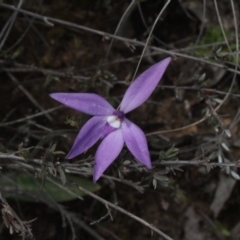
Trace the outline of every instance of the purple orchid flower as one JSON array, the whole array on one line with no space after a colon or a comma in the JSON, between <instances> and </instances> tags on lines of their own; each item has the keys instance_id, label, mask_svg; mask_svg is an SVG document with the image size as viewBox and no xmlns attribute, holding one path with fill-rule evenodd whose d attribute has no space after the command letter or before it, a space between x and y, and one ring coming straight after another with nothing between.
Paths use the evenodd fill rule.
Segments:
<instances>
[{"instance_id":1,"label":"purple orchid flower","mask_svg":"<svg viewBox=\"0 0 240 240\"><path fill-rule=\"evenodd\" d=\"M171 56L154 65L141 74L130 86L127 90L120 105L119 109L115 110L106 100L97 94L87 93L55 93L49 94L52 98L69 107L81 112L95 116L88 120L80 131L71 149L66 158L70 159L86 151L100 139L103 139L96 152L93 179L95 183L108 167L119 155L125 143L127 147L136 159L148 168L151 168L151 160L145 135L140 128L125 117L125 114L136 108L146 101L158 84L160 80L171 60Z\"/></svg>"}]
</instances>

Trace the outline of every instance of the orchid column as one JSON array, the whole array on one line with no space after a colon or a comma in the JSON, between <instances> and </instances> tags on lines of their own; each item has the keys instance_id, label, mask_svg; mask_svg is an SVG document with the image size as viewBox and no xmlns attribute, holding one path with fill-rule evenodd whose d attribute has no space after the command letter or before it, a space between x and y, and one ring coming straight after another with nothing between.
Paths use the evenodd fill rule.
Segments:
<instances>
[{"instance_id":1,"label":"orchid column","mask_svg":"<svg viewBox=\"0 0 240 240\"><path fill-rule=\"evenodd\" d=\"M85 93L52 93L50 96L61 103L78 111L95 116L87 121L78 134L72 148L66 158L70 159L84 152L94 145L99 139L102 139L95 156L95 161L93 179L95 183L107 168L119 155L125 143L127 147L136 159L147 167L151 169L151 160L145 135L139 127L125 117L125 114L136 108L146 101L158 84L171 60L171 58L169 57L152 66L140 75L128 88L121 102L119 110L115 110L106 100L97 94Z\"/></svg>"}]
</instances>

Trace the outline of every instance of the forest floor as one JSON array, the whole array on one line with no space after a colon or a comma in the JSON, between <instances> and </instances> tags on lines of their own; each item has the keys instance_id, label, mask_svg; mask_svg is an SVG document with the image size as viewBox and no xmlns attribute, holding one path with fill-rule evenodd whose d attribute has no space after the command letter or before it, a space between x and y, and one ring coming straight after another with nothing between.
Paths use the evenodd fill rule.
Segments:
<instances>
[{"instance_id":1,"label":"forest floor","mask_svg":"<svg viewBox=\"0 0 240 240\"><path fill-rule=\"evenodd\" d=\"M0 95L0 195L3 219L0 223L0 239L62 239L119 239L144 240L148 239L201 240L240 240L240 190L238 170L240 151L239 129L240 105L238 54L238 25L240 5L239 1L206 1L172 1L162 13L156 25L153 24L167 1L115 1L111 0L77 1L28 1L21 3L6 1L0 4L0 72L1 76ZM96 93L108 99L116 108L133 77L139 63L138 75L151 65L171 55L172 60L159 85L148 101L128 115L146 134L154 168L150 170L138 165L126 147L117 159L95 185L92 181L92 171L96 146L72 160L65 159L79 130L90 117L61 105L49 97L50 92L81 92Z\"/></svg>"}]
</instances>

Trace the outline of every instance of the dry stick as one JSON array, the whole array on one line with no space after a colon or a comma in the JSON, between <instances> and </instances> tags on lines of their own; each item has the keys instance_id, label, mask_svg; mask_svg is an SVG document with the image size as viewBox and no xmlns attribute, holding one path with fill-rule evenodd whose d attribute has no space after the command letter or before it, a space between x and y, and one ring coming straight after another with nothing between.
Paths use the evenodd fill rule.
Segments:
<instances>
[{"instance_id":1,"label":"dry stick","mask_svg":"<svg viewBox=\"0 0 240 240\"><path fill-rule=\"evenodd\" d=\"M199 42L202 36L205 24L206 10L206 0L203 0L203 8L202 21L201 28L200 26L200 31L198 35L197 39L194 45L194 46L198 45Z\"/></svg>"},{"instance_id":2,"label":"dry stick","mask_svg":"<svg viewBox=\"0 0 240 240\"><path fill-rule=\"evenodd\" d=\"M237 52L239 50L238 35L238 28L235 11L234 5L232 0L231 0L231 4L233 13L234 22L235 32L236 48ZM223 105L229 96L231 91L232 91L233 87L235 83L236 76L236 72L234 72L234 75L230 86L227 94L224 98L222 102L214 109L215 112ZM222 32L225 40L230 52L232 52L227 39L222 25L221 18L219 14L216 1L214 0L218 16L219 23L221 27ZM235 70L239 69L238 68L238 53L235 58Z\"/></svg>"},{"instance_id":3,"label":"dry stick","mask_svg":"<svg viewBox=\"0 0 240 240\"><path fill-rule=\"evenodd\" d=\"M218 240L224 240L226 239L220 231L219 229L213 221L213 220L208 217L203 211L199 210L198 209L198 213L201 217L210 227L211 228L212 228L214 233Z\"/></svg>"},{"instance_id":4,"label":"dry stick","mask_svg":"<svg viewBox=\"0 0 240 240\"><path fill-rule=\"evenodd\" d=\"M139 218L136 216L117 206L116 205L111 203L88 191L79 186L77 187L82 191L98 200L103 203L108 205L125 214L131 217L147 226L165 238L170 240L171 238L167 236L159 230L143 220L144 219ZM40 15L36 14L32 14L29 12L17 9L18 11L27 13L28 14L39 18L45 20L45 22L50 24L49 20L54 21L61 24L68 25L69 25L68 22L50 18L44 17L44 18ZM147 45L137 41L130 40L112 35L108 35L120 40L127 40L130 42L136 43L143 46L144 44L144 49L146 49ZM182 54L176 54L176 55L193 59L193 60L197 60L199 61L200 59L190 57L190 56ZM86 28L75 24L71 24L71 26L74 26L78 28L84 29L88 31L93 29ZM4 7L5 7L16 10L15 8L10 6L6 4L0 4ZM100 31L94 30L95 33L102 35L106 35L106 33ZM167 51L157 48L154 49L159 50L166 53L172 53L169 51ZM216 64L214 66L225 67L224 65ZM238 71L234 71L235 73L239 73ZM232 69L228 70L233 72L233 70ZM205 61L205 62L210 63L212 62Z\"/></svg>"},{"instance_id":5,"label":"dry stick","mask_svg":"<svg viewBox=\"0 0 240 240\"><path fill-rule=\"evenodd\" d=\"M33 71L42 72L43 74L47 73L52 74L58 76L66 77L67 76L66 73L52 70L50 69L39 68L29 65L19 64L15 64L13 65L17 67L15 68L7 68L1 69L7 72L35 72ZM202 88L191 86L177 86L165 85L161 85L157 87L159 87L163 89L167 88L168 89L184 89L196 91L202 90L203 91L208 91L213 93L217 93L221 95L226 95L227 93L228 92L220 91L215 89L209 88ZM91 78L89 77L84 77L76 75L71 75L71 78L76 79L81 79L88 80ZM116 84L123 84L127 86L131 84L131 83L124 81L116 81ZM231 96L236 97L240 97L240 94L237 94L231 93ZM137 57L132 57L134 58L128 58L123 61L130 61ZM145 55L145 57L148 56L157 55L155 54L147 54L149 55ZM4 64L6 62L4 61L0 60L0 64ZM117 62L122 62L120 61L113 61L115 62L108 63L106 64L111 64ZM18 68L18 67L22 67L23 68Z\"/></svg>"},{"instance_id":6,"label":"dry stick","mask_svg":"<svg viewBox=\"0 0 240 240\"><path fill-rule=\"evenodd\" d=\"M17 40L17 41L13 43L13 45L6 50L6 54L7 53L13 50L24 38L27 34L31 27L34 29L33 25L34 21L34 19L30 20L29 19L29 24L25 30L22 34ZM39 4L40 5L36 6L37 10L38 12L41 7L43 0L40 0Z\"/></svg>"},{"instance_id":7,"label":"dry stick","mask_svg":"<svg viewBox=\"0 0 240 240\"><path fill-rule=\"evenodd\" d=\"M173 160L165 161L163 160L158 163L156 163L156 165L169 166L173 165L184 166L192 165L196 166L203 165L209 165L213 167L240 167L240 162L225 163L213 162L209 162L209 160L207 157L206 159L200 160L179 160L171 161Z\"/></svg>"},{"instance_id":8,"label":"dry stick","mask_svg":"<svg viewBox=\"0 0 240 240\"><path fill-rule=\"evenodd\" d=\"M236 124L238 124L240 120L240 108L238 108L238 110L230 125L229 128L230 130L236 126Z\"/></svg>"},{"instance_id":9,"label":"dry stick","mask_svg":"<svg viewBox=\"0 0 240 240\"><path fill-rule=\"evenodd\" d=\"M47 192L46 189L42 188L42 190L45 194L44 198L45 196L48 199L42 198L42 202L43 202L52 207L56 209L60 212L62 219L63 226L67 225L66 224L66 220L65 219L66 217L68 221L69 219L69 224L72 229L72 226L71 219L64 215L62 210L64 209L55 201L54 200ZM21 166L23 166L27 169L28 169L32 170L35 174L37 169L38 172L40 172L40 169L32 167L33 166L20 162L17 163ZM40 183L37 182L36 179L32 179L37 183L40 189L41 186ZM24 171L26 169L20 168L26 173L28 172ZM17 168L15 165L15 168L19 169L18 165ZM73 228L73 232L74 234L74 230ZM17 185L17 183L14 184ZM8 166L9 168L9 163ZM7 176L6 178L8 178ZM50 204L51 202L51 206ZM14 166L13 167L14 169Z\"/></svg>"},{"instance_id":10,"label":"dry stick","mask_svg":"<svg viewBox=\"0 0 240 240\"><path fill-rule=\"evenodd\" d=\"M121 208L112 203L107 201L104 199L85 189L81 187L74 183L67 182L68 184L76 187L83 192L88 195L96 199L100 202L107 206L109 206L122 213L134 219L139 222L148 227L152 230L157 233L161 236L168 240L174 240L144 220ZM166 165L164 164L170 165L172 164L177 165L175 164L184 165L192 165L207 164L211 165L215 164L215 166L239 166L238 162L237 164L232 163L226 164L228 163L208 163L208 161L200 160L202 161L197 160L193 160L191 161L165 161L167 162L162 161L159 165ZM8 155L3 153L2 156L0 153L0 158L8 158L17 160L26 161L21 157L20 157L13 155ZM35 171L36 169L29 165L24 163L20 163L21 165L26 167ZM55 182L55 184L59 184L57 183ZM41 161L43 160L38 160Z\"/></svg>"},{"instance_id":11,"label":"dry stick","mask_svg":"<svg viewBox=\"0 0 240 240\"><path fill-rule=\"evenodd\" d=\"M2 29L1 28L0 36L0 40L4 37L4 33L7 32L8 28L8 27L10 24L14 16L14 13L6 22Z\"/></svg>"},{"instance_id":12,"label":"dry stick","mask_svg":"<svg viewBox=\"0 0 240 240\"><path fill-rule=\"evenodd\" d=\"M148 45L151 38L152 33L160 17L168 5L171 1L172 0L168 0L160 12L155 20L155 21L152 27L148 37L146 43L144 47L140 58L138 62L138 64L136 68L135 72L132 78L132 82L135 79L137 72L141 63L143 57ZM118 108L119 110L120 105ZM132 4L134 2L133 0Z\"/></svg>"},{"instance_id":13,"label":"dry stick","mask_svg":"<svg viewBox=\"0 0 240 240\"><path fill-rule=\"evenodd\" d=\"M28 233L28 236L32 238L30 239L35 239L31 231L31 229L28 224L37 219L34 219L30 221L27 222L20 219L16 212L12 209L6 200L2 195L0 191L0 201L1 201L4 208L3 207L2 212L3 214L3 209L5 209L8 214L12 217L11 221L15 221L15 225L14 223L15 228L14 229L15 231L18 230L20 224L20 231L23 238L24 239L26 238L25 233ZM9 227L6 224L5 222L6 227ZM13 222L10 222L10 226L12 223ZM10 231L11 234L11 230Z\"/></svg>"},{"instance_id":14,"label":"dry stick","mask_svg":"<svg viewBox=\"0 0 240 240\"><path fill-rule=\"evenodd\" d=\"M159 162L158 161L155 165L169 166L174 165L180 165L184 166L191 165L203 165L207 164L214 167L227 167L225 166L234 167L240 167L240 163L239 161L235 162L227 163L211 162L210 163L208 158L206 158L202 160L195 160L197 159L189 160L169 160L167 161L163 160ZM9 159L16 160L24 162L26 162L26 161L23 157L12 154L8 154L0 152L0 159ZM44 163L42 159L32 159L28 161L31 162L33 163L40 164ZM62 163L61 165L64 167L69 168L67 167L72 167L73 164L65 163L67 164ZM105 176L111 179L115 180L114 177ZM120 182L124 183L126 182L122 181Z\"/></svg>"},{"instance_id":15,"label":"dry stick","mask_svg":"<svg viewBox=\"0 0 240 240\"><path fill-rule=\"evenodd\" d=\"M4 118L1 122L2 123L6 122L7 120L16 109L17 108L14 108L12 109L6 114Z\"/></svg>"},{"instance_id":16,"label":"dry stick","mask_svg":"<svg viewBox=\"0 0 240 240\"><path fill-rule=\"evenodd\" d=\"M146 22L145 18L143 14L141 6L139 1L137 1L137 5L138 9L142 22L146 29L146 33L150 32L149 31L149 27L150 28ZM163 45L162 46L169 48L171 48L171 49L174 47L170 46L159 39L153 34L152 33L153 38L159 43Z\"/></svg>"},{"instance_id":17,"label":"dry stick","mask_svg":"<svg viewBox=\"0 0 240 240\"><path fill-rule=\"evenodd\" d=\"M204 121L209 117L207 115L201 119L200 120L186 126L178 128L172 130L156 131L145 135L149 136L157 134L167 133L179 131L184 130L188 128L196 125ZM229 97L234 85L236 77L236 72L235 70L234 74L231 84L228 91L223 100L213 111L215 112L219 110L221 106L225 103L228 97ZM238 52L239 47L238 40L238 29L237 22L236 18L234 5L232 0L231 0L231 4L233 12L234 20L235 31L236 43L236 49ZM230 52L231 52L231 49L228 43L222 24L218 9L216 0L214 0L215 5L218 17L219 23L221 27L222 32L225 40ZM236 71L238 67L238 55L237 53L235 60L236 63L235 68Z\"/></svg>"},{"instance_id":18,"label":"dry stick","mask_svg":"<svg viewBox=\"0 0 240 240\"><path fill-rule=\"evenodd\" d=\"M2 123L1 122L0 127L8 126L13 124L22 122L27 120L32 119L39 116L46 115L44 114L52 112L61 108L63 108L63 106L58 106L53 108L37 113L23 118L8 122L4 123Z\"/></svg>"},{"instance_id":19,"label":"dry stick","mask_svg":"<svg viewBox=\"0 0 240 240\"><path fill-rule=\"evenodd\" d=\"M111 181L114 181L122 183L134 188L135 189L141 193L144 193L144 186L138 185L138 183L135 183L129 180L120 179L118 178L106 175L103 174L101 177L107 179ZM73 166L67 167L67 166L63 164L66 170L64 170L68 173L77 174L83 176L92 176L92 173L81 172L78 167L71 167ZM158 154L159 156L159 153Z\"/></svg>"},{"instance_id":20,"label":"dry stick","mask_svg":"<svg viewBox=\"0 0 240 240\"><path fill-rule=\"evenodd\" d=\"M144 193L144 186L142 186L137 183L131 182L133 181L118 178L111 176L110 176L103 174L101 177L111 180L125 184L134 188L141 193Z\"/></svg>"},{"instance_id":21,"label":"dry stick","mask_svg":"<svg viewBox=\"0 0 240 240\"><path fill-rule=\"evenodd\" d=\"M220 95L227 95L228 93L229 92L220 91L215 89L209 88L202 88L191 86L179 86L163 85L158 86L163 89L173 89L175 90L179 89L183 89L197 91L204 91L212 93L216 93ZM240 97L240 94L236 94L232 93L230 95L233 97Z\"/></svg>"},{"instance_id":22,"label":"dry stick","mask_svg":"<svg viewBox=\"0 0 240 240\"><path fill-rule=\"evenodd\" d=\"M238 27L236 15L234 4L233 0L229 0L231 1L231 6L233 10L234 25L235 29L235 34L236 48L236 52L240 51L239 50L239 46L238 33ZM236 56L236 66L238 63L238 53Z\"/></svg>"},{"instance_id":23,"label":"dry stick","mask_svg":"<svg viewBox=\"0 0 240 240\"><path fill-rule=\"evenodd\" d=\"M72 222L73 220L73 222L81 227L96 239L99 240L105 240L105 238L102 238L95 230L91 228L85 223L79 219L76 219L74 213L71 213L66 210L59 204L55 202L52 202L51 205L49 203L49 201L45 203L47 204L54 208L60 212L62 216L62 221L65 222L64 218L66 218L68 221L72 230L72 233L75 234L75 233ZM71 190L66 189L65 187L52 179L48 177L46 178L55 185L64 190L68 190L66 191L73 195L80 200L83 200L81 196L79 196L71 191ZM36 168L24 163L20 163L20 164L28 169L35 171L40 171L40 169L38 168ZM108 232L109 234L113 234L109 231Z\"/></svg>"},{"instance_id":24,"label":"dry stick","mask_svg":"<svg viewBox=\"0 0 240 240\"><path fill-rule=\"evenodd\" d=\"M36 123L33 121L29 120L28 122L33 125L37 127L46 131L50 132L54 131L52 129L48 128Z\"/></svg>"},{"instance_id":25,"label":"dry stick","mask_svg":"<svg viewBox=\"0 0 240 240\"><path fill-rule=\"evenodd\" d=\"M71 183L67 182L67 183L76 187L88 195L96 199L102 203L113 208L122 213L132 218L146 226L163 237L168 240L173 240L173 239L166 235L158 229L153 226L144 220L138 217L116 205L110 202L109 202L102 198L77 185L75 183ZM204 160L189 160L191 161L185 160L181 160L183 161L162 161L156 165L195 165L208 164L212 166L220 166L218 167L225 166L230 166L234 167L238 166L239 168L239 163L209 163L208 161ZM24 158L22 157L17 156L13 155L8 155L4 153L0 153L0 159L6 158L9 159L13 159L23 161L25 162ZM24 163L20 163L23 165L28 168L34 168ZM43 160L39 160L40 163ZM33 169L36 170L36 168Z\"/></svg>"},{"instance_id":26,"label":"dry stick","mask_svg":"<svg viewBox=\"0 0 240 240\"><path fill-rule=\"evenodd\" d=\"M57 210L61 213L63 225L65 225L65 217L68 221L71 229L72 229L72 232L75 236L75 232L73 226L72 221L74 221L74 223L80 226L85 230L89 232L89 234L96 238L98 240L106 240L100 236L92 229L90 227L80 220L75 218L73 214L72 216L71 213L66 210L59 204L52 200L54 199L50 198L51 200L49 204L49 201L43 202L45 203L51 207L52 207ZM51 178L47 177L49 181L50 181L55 185L64 190L67 190L68 193L73 195L80 200L82 200L82 197L78 196L70 190L68 190L62 185L52 180ZM23 164L21 161L20 164L20 165L35 172L36 172L36 170L40 172L40 169L32 166L25 163L26 161L23 160ZM18 158L15 159L22 160L21 157L14 156ZM42 162L42 160L37 160L40 162ZM51 202L51 206L50 204Z\"/></svg>"},{"instance_id":27,"label":"dry stick","mask_svg":"<svg viewBox=\"0 0 240 240\"><path fill-rule=\"evenodd\" d=\"M146 136L159 135L157 134L169 133L173 132L180 131L184 130L199 124L205 121L209 116L210 115L207 115L205 116L201 119L191 124L178 128L177 128L170 130L164 130L156 131L149 133L146 134ZM221 107L226 100L230 94L230 92L233 86L235 81L235 76L234 78L229 89L229 91L226 95L221 103L214 109L212 110L215 112Z\"/></svg>"},{"instance_id":28,"label":"dry stick","mask_svg":"<svg viewBox=\"0 0 240 240\"><path fill-rule=\"evenodd\" d=\"M191 127L199 124L205 121L208 117L209 116L206 116L201 119L191 124L178 128L172 129L173 130L168 130L156 131L149 133L146 134L146 136L150 136L164 133L169 133L183 130L187 129Z\"/></svg>"},{"instance_id":29,"label":"dry stick","mask_svg":"<svg viewBox=\"0 0 240 240\"><path fill-rule=\"evenodd\" d=\"M222 22L218 7L217 1L215 0L214 1L214 3L218 19L218 20L221 30L222 33L226 44L230 52L232 52L228 42L228 40L225 33Z\"/></svg>"},{"instance_id":30,"label":"dry stick","mask_svg":"<svg viewBox=\"0 0 240 240\"><path fill-rule=\"evenodd\" d=\"M134 75L132 79L132 81L134 80L140 65L144 54L151 38L153 31L160 17L171 1L172 0L168 0L160 12L155 20L150 32L145 45L144 47L140 58L136 69Z\"/></svg>"},{"instance_id":31,"label":"dry stick","mask_svg":"<svg viewBox=\"0 0 240 240\"><path fill-rule=\"evenodd\" d=\"M8 26L8 29L6 31L5 35L2 40L0 44L0 50L1 50L5 42L6 41L9 34L12 28L14 22L17 16L18 12L18 11L21 7L24 1L22 0L20 0L15 12L13 14L10 18L11 19L10 22L7 22L5 26L6 26L6 29ZM8 25L8 23L9 24L9 28Z\"/></svg>"},{"instance_id":32,"label":"dry stick","mask_svg":"<svg viewBox=\"0 0 240 240\"><path fill-rule=\"evenodd\" d=\"M104 36L108 35L108 36L119 40L126 41L131 42L129 43L137 44L141 46L144 46L144 50L147 46L148 45L138 41L125 38L117 36L93 29L76 24L61 20L49 17L44 16L20 9L20 10L15 8L15 7L10 5L1 3L2 6L10 9L19 11L43 20L48 23L49 23L49 20L63 25L74 27L97 34ZM232 69L230 69L223 65L215 63L213 63L204 59L201 59L187 55L175 52L174 55L179 56L187 58L198 61L204 62L218 67L225 68L229 71L232 72L240 74L240 72L236 70L238 68ZM158 131L147 134L148 136L157 134L173 132L183 130L196 125L200 123L205 121L207 118L207 116L206 116L198 121L186 126L179 128L171 130ZM164 53L173 54L173 52L162 49L155 47L151 47L151 49L163 52ZM225 96L224 100L226 100L230 94L230 90L226 96ZM222 105L224 101L215 109L218 110L221 105ZM233 80L230 89L232 88L234 82Z\"/></svg>"},{"instance_id":33,"label":"dry stick","mask_svg":"<svg viewBox=\"0 0 240 240\"><path fill-rule=\"evenodd\" d=\"M164 238L164 239L169 240L173 240L173 239L164 233L160 230L149 223L133 214L118 206L106 200L91 192L74 183L66 182L69 184L76 187L83 192L88 195L94 198L105 205L106 205L132 218L149 228L153 231L155 232Z\"/></svg>"},{"instance_id":34,"label":"dry stick","mask_svg":"<svg viewBox=\"0 0 240 240\"><path fill-rule=\"evenodd\" d=\"M122 23L126 16L128 16L130 11L136 3L135 4L135 0L131 0L133 1L131 2L126 10L122 16L120 20L114 33L114 36L117 35L119 29ZM110 42L106 56L105 62L106 61L108 57L112 46L114 41L114 38L112 38L111 42Z\"/></svg>"},{"instance_id":35,"label":"dry stick","mask_svg":"<svg viewBox=\"0 0 240 240\"><path fill-rule=\"evenodd\" d=\"M46 111L35 99L19 82L11 73L7 72L7 74L9 77L17 86L26 96L35 106L43 112ZM45 113L45 115L48 119L48 120L52 121L53 120L51 116L47 113Z\"/></svg>"},{"instance_id":36,"label":"dry stick","mask_svg":"<svg viewBox=\"0 0 240 240\"><path fill-rule=\"evenodd\" d=\"M27 14L36 18L44 20L46 23L50 24L50 22L49 21L61 24L67 26L73 27L87 31L100 35L104 36L108 36L122 41L126 41L137 45L146 47L146 44L139 41L129 39L117 36L112 35L114 34L109 34L105 32L86 27L73 23L41 15L40 14L36 14L25 10L19 9L13 6L7 4L1 3L1 7L2 6L9 9L18 11ZM237 66L233 69L229 68L224 65L216 63L211 62L204 59L199 59L199 58L171 51L168 51L160 48L154 47L150 47L151 49L162 52L162 53L173 54L180 57L183 57L197 61L203 62L217 67L224 68L229 71L240 75L240 71L237 71ZM207 119L207 117L204 117L198 121L189 125L179 128L171 130L159 131L153 133L149 133L148 135L152 135L156 134L172 132L183 130L195 125L199 124ZM230 93L230 91L229 91L225 98L223 102L227 99ZM230 89L232 88L234 82L233 80ZM223 103L216 108L217 111L219 108Z\"/></svg>"},{"instance_id":37,"label":"dry stick","mask_svg":"<svg viewBox=\"0 0 240 240\"><path fill-rule=\"evenodd\" d=\"M40 72L44 74L50 74L55 75L61 77L67 77L68 75L68 73L66 72L57 71L55 70L42 68L31 65L20 64L15 62L13 66L16 66L16 68L4 68L0 69L0 71L9 72ZM74 76L70 73L71 78L76 79L88 80L91 78L89 77L85 77L77 75ZM1 60L0 59L0 64L3 64L7 61ZM21 67L21 69L17 68L20 67Z\"/></svg>"},{"instance_id":38,"label":"dry stick","mask_svg":"<svg viewBox=\"0 0 240 240\"><path fill-rule=\"evenodd\" d=\"M50 74L58 76L67 77L68 77L68 73L70 76L71 78L76 79L88 80L92 77L87 77L76 75L72 75L71 71L69 74L65 69L65 72L61 71L58 71L50 69L40 68L33 65L30 65L22 64L14 62L15 63L12 63L14 67L5 67L4 70L10 72L34 72L34 71L43 73L44 74ZM188 51L200 48L209 47L211 47L225 44L225 42L216 42L214 43L206 44L195 46L178 49L174 49L174 51L179 51L177 52L184 51ZM104 66L118 63L125 62L133 61L136 59L140 58L141 55L137 55L132 57L121 59L116 60L103 64ZM159 51L157 52L152 52L144 55L144 57L159 55ZM83 69L87 71L98 68L96 67L98 66L93 66ZM5 63L9 64L10 63L5 60L0 60L0 64L4 64ZM240 52L236 52L228 53L228 55L230 55L239 54ZM119 84L119 81L115 82Z\"/></svg>"},{"instance_id":39,"label":"dry stick","mask_svg":"<svg viewBox=\"0 0 240 240\"><path fill-rule=\"evenodd\" d=\"M29 15L30 16L40 19L46 22L46 18L49 21L57 23L65 26L72 27L86 31L97 34L102 36L106 36L114 38L118 40L131 43L139 46L143 46L143 47L147 44L136 40L126 38L118 36L94 29L83 26L73 23L66 21L53 18L30 12L22 9L18 9L14 6L2 3L0 3L0 7L1 6L5 8L18 11ZM240 74L240 71L230 68L222 64L212 62L202 58L199 58L192 56L176 52L163 49L162 48L154 47L149 46L150 49L155 50L159 52L168 54L185 58L205 63L217 67L226 69L227 71L235 73Z\"/></svg>"},{"instance_id":40,"label":"dry stick","mask_svg":"<svg viewBox=\"0 0 240 240\"><path fill-rule=\"evenodd\" d=\"M68 181L66 183L77 188L84 193L92 197L105 205L110 207L132 218L149 228L154 232L155 232L167 240L173 240L173 239L149 223L135 215L120 207L106 200L91 192L82 187L77 185L76 183L72 183ZM33 170L36 171L36 168L34 168L29 165L24 163L20 163L21 165ZM2 155L0 155L0 158L2 158Z\"/></svg>"},{"instance_id":41,"label":"dry stick","mask_svg":"<svg viewBox=\"0 0 240 240\"><path fill-rule=\"evenodd\" d=\"M1 71L2 70L8 72L32 72L36 71L37 72L41 72L44 74L52 74L58 76L66 77L67 75L66 73L53 70L49 69L39 68L31 65L19 64L15 64L13 65L17 67L15 68L5 68L0 70ZM159 87L165 89L163 88L172 89L184 89L198 91L198 90L209 91L215 93L221 94L222 95L226 95L227 93L228 92L220 91L215 89L209 88L202 88L191 86L177 86L165 85L161 85ZM71 78L76 79L90 80L90 77L85 77L77 75L71 75ZM124 81L116 81L117 84L123 84L127 86L131 84L131 83ZM124 61L132 61L134 58L141 57L139 56L135 57L124 59ZM236 97L240 97L240 95L238 94L231 93L231 96ZM4 64L5 62L6 61L0 60L0 64ZM119 61L115 61L107 64L115 63L117 62L121 62L121 60ZM156 55L156 52L155 54L150 54L144 56L149 56ZM22 68L17 68L20 67Z\"/></svg>"}]
</instances>

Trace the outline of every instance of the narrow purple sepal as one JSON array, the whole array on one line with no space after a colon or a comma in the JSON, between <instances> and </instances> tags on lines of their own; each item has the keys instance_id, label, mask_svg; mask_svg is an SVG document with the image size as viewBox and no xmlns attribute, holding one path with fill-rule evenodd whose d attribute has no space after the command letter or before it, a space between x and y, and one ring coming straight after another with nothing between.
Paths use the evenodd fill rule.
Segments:
<instances>
[{"instance_id":1,"label":"narrow purple sepal","mask_svg":"<svg viewBox=\"0 0 240 240\"><path fill-rule=\"evenodd\" d=\"M107 135L116 130L117 129L111 126L107 123L106 124L104 128L103 133L101 137L101 138L105 138Z\"/></svg>"},{"instance_id":2,"label":"narrow purple sepal","mask_svg":"<svg viewBox=\"0 0 240 240\"><path fill-rule=\"evenodd\" d=\"M96 182L108 167L117 157L121 151L123 147L124 143L123 137L121 129L119 129L112 132L105 137L99 146L96 153L95 158L94 172L93 181Z\"/></svg>"},{"instance_id":3,"label":"narrow purple sepal","mask_svg":"<svg viewBox=\"0 0 240 240\"><path fill-rule=\"evenodd\" d=\"M101 137L103 133L104 128L107 122L106 121L106 117L98 116L94 117L93 117L85 123L85 124L81 129L76 138L72 147L72 148L66 157L67 159L71 159L87 150L97 142Z\"/></svg>"},{"instance_id":4,"label":"narrow purple sepal","mask_svg":"<svg viewBox=\"0 0 240 240\"><path fill-rule=\"evenodd\" d=\"M147 143L145 135L141 129L136 125L127 119L125 117L125 119L122 124L122 128L123 136L125 143L127 147L136 159L147 167L150 168L152 167Z\"/></svg>"},{"instance_id":5,"label":"narrow purple sepal","mask_svg":"<svg viewBox=\"0 0 240 240\"><path fill-rule=\"evenodd\" d=\"M88 114L98 116L104 116L111 115L115 110L104 98L96 94L90 93L53 93L49 95L54 99L63 104L78 111Z\"/></svg>"},{"instance_id":6,"label":"narrow purple sepal","mask_svg":"<svg viewBox=\"0 0 240 240\"><path fill-rule=\"evenodd\" d=\"M139 106L147 100L160 81L165 71L171 60L171 57L169 57L165 59L156 64L149 68L139 76L136 79L129 87L126 92L121 103L120 110L125 112L123 113L127 113L131 111Z\"/></svg>"}]
</instances>

